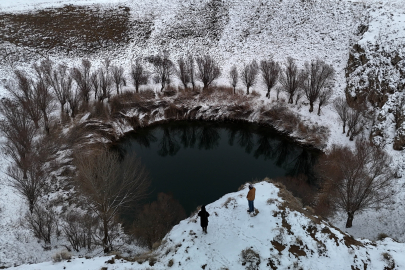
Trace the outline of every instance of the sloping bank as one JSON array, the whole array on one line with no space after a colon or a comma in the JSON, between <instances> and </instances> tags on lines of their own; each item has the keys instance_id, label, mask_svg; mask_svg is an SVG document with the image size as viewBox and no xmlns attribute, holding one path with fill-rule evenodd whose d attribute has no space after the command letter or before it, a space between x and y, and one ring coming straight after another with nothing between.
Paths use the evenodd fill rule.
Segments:
<instances>
[{"instance_id":1,"label":"sloping bank","mask_svg":"<svg viewBox=\"0 0 405 270\"><path fill-rule=\"evenodd\" d=\"M280 101L270 103L256 94L246 95L242 93L232 94L232 89L215 88L200 93L191 91L185 92L168 91L157 94L150 90L139 93L128 92L114 97L110 100L110 109L108 115L101 115L94 110L82 124L96 136L92 136L92 141L108 142L114 142L129 132L135 132L140 128L168 121L184 120L223 121L244 121L267 126L276 130L300 144L320 149L325 148L329 135L329 128L312 123L304 122L298 114L289 109L290 104Z\"/></svg>"}]
</instances>

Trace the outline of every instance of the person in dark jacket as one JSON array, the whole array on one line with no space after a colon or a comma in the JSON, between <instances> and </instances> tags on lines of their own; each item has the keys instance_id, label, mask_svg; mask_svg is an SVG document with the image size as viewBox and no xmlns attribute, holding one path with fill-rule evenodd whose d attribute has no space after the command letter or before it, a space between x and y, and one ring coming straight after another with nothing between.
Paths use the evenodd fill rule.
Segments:
<instances>
[{"instance_id":1,"label":"person in dark jacket","mask_svg":"<svg viewBox=\"0 0 405 270\"><path fill-rule=\"evenodd\" d=\"M208 219L209 215L210 214L206 211L205 206L204 204L201 208L200 213L199 211L198 216L200 216L200 223L203 230L203 232L207 233Z\"/></svg>"}]
</instances>

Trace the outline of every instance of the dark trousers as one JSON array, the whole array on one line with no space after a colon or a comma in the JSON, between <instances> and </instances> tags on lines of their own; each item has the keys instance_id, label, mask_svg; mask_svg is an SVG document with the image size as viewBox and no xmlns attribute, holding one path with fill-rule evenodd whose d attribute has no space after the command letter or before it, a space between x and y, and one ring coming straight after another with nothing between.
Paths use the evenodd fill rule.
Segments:
<instances>
[{"instance_id":1,"label":"dark trousers","mask_svg":"<svg viewBox=\"0 0 405 270\"><path fill-rule=\"evenodd\" d=\"M249 208L249 212L253 212L254 210L254 201L252 200L253 201L249 200L248 199Z\"/></svg>"}]
</instances>

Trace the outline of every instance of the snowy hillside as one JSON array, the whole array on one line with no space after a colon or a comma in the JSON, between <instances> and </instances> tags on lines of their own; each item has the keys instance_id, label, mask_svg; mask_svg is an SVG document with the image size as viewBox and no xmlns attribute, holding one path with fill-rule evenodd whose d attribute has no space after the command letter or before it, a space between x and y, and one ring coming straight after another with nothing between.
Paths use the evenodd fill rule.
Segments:
<instances>
[{"instance_id":1,"label":"snowy hillside","mask_svg":"<svg viewBox=\"0 0 405 270\"><path fill-rule=\"evenodd\" d=\"M255 206L257 214L248 214L246 195L248 191L247 186L240 191L228 194L205 207L210 214L207 234L203 233L196 214L176 225L166 236L159 247L150 254L135 258L134 263L119 259L111 260L111 257L102 257L91 259L75 258L68 262L44 263L33 265L26 265L10 269L28 270L79 269L97 270L103 267L119 270L130 269L248 269L325 269L326 264L333 269L403 269L405 265L405 260L403 256L404 244L398 243L388 238L382 241L372 242L368 240L356 240L328 223L313 216L308 210L302 209L300 203L288 192L281 186L264 181L255 184L256 192Z\"/></svg>"},{"instance_id":2,"label":"snowy hillside","mask_svg":"<svg viewBox=\"0 0 405 270\"><path fill-rule=\"evenodd\" d=\"M58 63L65 63L70 67L76 66L87 56L97 68L105 58L110 57L113 63L125 67L127 78L131 63L135 59L168 50L173 60L184 54L211 54L220 62L223 69L222 75L216 84L229 86L228 72L234 63L240 68L252 59L261 60L271 57L282 63L291 55L301 67L307 61L319 58L335 67L336 73L333 98L346 96L353 100L368 100L375 108L376 121L373 126L365 129L363 135L372 138L390 153L398 177L393 204L378 209L356 214L353 228L345 229L345 213L339 213L330 220L331 224L357 238L366 238L371 240L354 240L344 233L295 206L286 210L275 186L267 183L258 183L258 197L255 203L260 212L254 218L246 214L245 190L225 196L206 207L211 216L207 235L203 235L194 217L184 220L169 233L160 247L154 253L157 262L153 267L149 265L150 260L144 263L115 261L115 264L104 264L110 257L103 257L91 259L76 258L69 262L54 263L48 262L38 265L23 265L17 269L80 269L99 269L103 266L113 269L167 269L171 259L174 269L243 269L241 251L249 247L260 256L260 268L285 269L289 266L298 269L324 269L324 265L336 265L336 269L363 269L365 263L374 270L395 265L396 269L405 269L405 263L401 256L405 246L389 239L372 243L382 232L401 242L405 242L405 157L403 147L405 140L405 123L395 128L393 112L404 94L405 2L401 0L383 1L340 1L336 0L314 1L288 0L278 1L232 0L141 0L0 0L0 14L35 12L44 8L62 8L67 4L84 5L95 12L95 17L104 12L112 10L125 15L131 28L129 43L101 43L95 51L86 55L80 48L48 47L52 40L62 40L63 35L37 38L42 33L47 33L47 27L39 27L35 35L17 35L23 31L3 26L0 42L0 97L6 95L4 84L12 77L14 68L23 69L30 73L34 62L48 57ZM8 163L2 152L0 172L0 267L16 264L50 261L56 250L45 251L29 230L21 226L21 220L28 206L7 184L4 176ZM324 150L334 144L353 145L341 131L342 127L330 104L323 108L321 116L309 112L305 102L291 107L292 111L299 114L305 123L328 127L331 133ZM272 100L265 99L265 85L261 81L252 88L260 94L258 105L272 105L275 100L275 93L271 92ZM77 30L69 42L84 34ZM40 40L41 49L31 46ZM141 248L133 247L133 253L141 252ZM372 85L376 91L368 92ZM240 83L237 89L244 90Z\"/></svg>"}]
</instances>

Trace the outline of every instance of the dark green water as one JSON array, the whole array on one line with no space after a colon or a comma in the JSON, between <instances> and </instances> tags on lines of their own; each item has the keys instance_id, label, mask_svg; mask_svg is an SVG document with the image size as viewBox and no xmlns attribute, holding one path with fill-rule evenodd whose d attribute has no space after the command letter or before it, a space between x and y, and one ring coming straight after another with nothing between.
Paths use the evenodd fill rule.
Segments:
<instances>
[{"instance_id":1,"label":"dark green water","mask_svg":"<svg viewBox=\"0 0 405 270\"><path fill-rule=\"evenodd\" d=\"M119 144L120 150L127 155L136 154L148 170L152 179L150 201L155 201L159 192L171 193L182 205L188 214L194 211L198 205L211 203L227 193L236 191L240 185L253 180L261 180L266 177L272 178L303 173L311 177L312 166L319 152L304 148L292 142L270 128L246 123L219 123L194 121L192 122L171 122L141 129L124 138Z\"/></svg>"}]
</instances>

